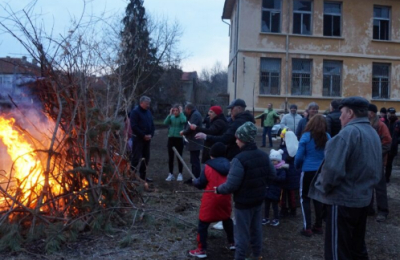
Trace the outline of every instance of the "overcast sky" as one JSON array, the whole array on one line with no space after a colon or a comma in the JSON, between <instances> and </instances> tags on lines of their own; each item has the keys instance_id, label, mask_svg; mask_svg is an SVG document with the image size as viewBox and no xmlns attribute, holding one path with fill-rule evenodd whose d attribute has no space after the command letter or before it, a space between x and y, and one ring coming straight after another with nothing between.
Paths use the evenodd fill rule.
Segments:
<instances>
[{"instance_id":1,"label":"overcast sky","mask_svg":"<svg viewBox=\"0 0 400 260\"><path fill-rule=\"evenodd\" d=\"M184 71L192 71L196 70L199 74L203 68L210 68L218 61L226 67L228 63L229 37L229 26L221 21L224 0L145 0L144 5L147 13L154 17L166 17L171 21L177 20L183 31L180 41L179 48L187 57L181 64ZM55 35L64 33L70 26L70 18L79 16L82 12L83 0L38 0L35 9L35 13L41 14L41 19L45 22L47 30L53 28ZM127 0L91 0L87 6L86 14L101 14L104 10L107 15L115 14L122 15L128 2ZM13 38L8 35L1 32L0 37L0 57L9 56L16 57L20 57L28 54L25 49L18 44ZM0 0L2 6L9 5L14 11L18 11L33 1L29 0ZM1 7L0 10L0 19L4 19L7 15Z\"/></svg>"}]
</instances>

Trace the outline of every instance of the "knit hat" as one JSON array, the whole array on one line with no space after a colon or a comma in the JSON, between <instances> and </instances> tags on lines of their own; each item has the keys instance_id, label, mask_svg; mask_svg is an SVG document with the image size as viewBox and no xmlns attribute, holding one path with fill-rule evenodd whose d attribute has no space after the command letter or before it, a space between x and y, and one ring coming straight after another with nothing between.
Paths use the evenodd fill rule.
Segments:
<instances>
[{"instance_id":1,"label":"knit hat","mask_svg":"<svg viewBox=\"0 0 400 260\"><path fill-rule=\"evenodd\" d=\"M282 159L282 154L285 152L281 149L277 150L271 149L270 152L270 157L269 155L271 162L272 160L280 162Z\"/></svg>"},{"instance_id":2,"label":"knit hat","mask_svg":"<svg viewBox=\"0 0 400 260\"><path fill-rule=\"evenodd\" d=\"M368 107L368 111L370 111L376 113L377 113L378 110L376 105L370 103Z\"/></svg>"},{"instance_id":3,"label":"knit hat","mask_svg":"<svg viewBox=\"0 0 400 260\"><path fill-rule=\"evenodd\" d=\"M212 156L214 158L221 157L225 157L226 153L226 147L222 142L218 142L214 144L213 144L210 149L210 156Z\"/></svg>"},{"instance_id":4,"label":"knit hat","mask_svg":"<svg viewBox=\"0 0 400 260\"><path fill-rule=\"evenodd\" d=\"M209 110L213 111L216 115L220 115L222 112L222 108L219 106L212 106Z\"/></svg>"},{"instance_id":5,"label":"knit hat","mask_svg":"<svg viewBox=\"0 0 400 260\"><path fill-rule=\"evenodd\" d=\"M385 107L384 108L383 106L380 110L381 113L385 113L386 115L387 111Z\"/></svg>"},{"instance_id":6,"label":"knit hat","mask_svg":"<svg viewBox=\"0 0 400 260\"><path fill-rule=\"evenodd\" d=\"M296 109L297 110L298 109L297 105L293 104L291 106L290 104L290 109Z\"/></svg>"},{"instance_id":7,"label":"knit hat","mask_svg":"<svg viewBox=\"0 0 400 260\"><path fill-rule=\"evenodd\" d=\"M247 122L245 123L237 129L235 134L236 138L243 142L247 143L254 142L257 132L257 127L251 122Z\"/></svg>"}]
</instances>

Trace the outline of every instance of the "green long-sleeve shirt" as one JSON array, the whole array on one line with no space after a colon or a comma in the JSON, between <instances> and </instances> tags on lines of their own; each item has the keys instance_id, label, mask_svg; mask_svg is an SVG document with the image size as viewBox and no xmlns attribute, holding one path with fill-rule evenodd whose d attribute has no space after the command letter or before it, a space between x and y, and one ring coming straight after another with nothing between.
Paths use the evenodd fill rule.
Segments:
<instances>
[{"instance_id":1,"label":"green long-sleeve shirt","mask_svg":"<svg viewBox=\"0 0 400 260\"><path fill-rule=\"evenodd\" d=\"M261 118L263 116L264 116L264 120L263 123L264 127L272 127L274 124L274 120L275 118L279 118L279 116L276 112L276 111L271 108L272 109L267 109L261 114L254 118L256 119Z\"/></svg>"},{"instance_id":2,"label":"green long-sleeve shirt","mask_svg":"<svg viewBox=\"0 0 400 260\"><path fill-rule=\"evenodd\" d=\"M187 120L184 114L180 112L179 116L176 117L175 115L168 115L164 121L165 126L166 125L169 125L168 136L169 137L183 137L180 135L180 131L182 131L187 121Z\"/></svg>"}]
</instances>

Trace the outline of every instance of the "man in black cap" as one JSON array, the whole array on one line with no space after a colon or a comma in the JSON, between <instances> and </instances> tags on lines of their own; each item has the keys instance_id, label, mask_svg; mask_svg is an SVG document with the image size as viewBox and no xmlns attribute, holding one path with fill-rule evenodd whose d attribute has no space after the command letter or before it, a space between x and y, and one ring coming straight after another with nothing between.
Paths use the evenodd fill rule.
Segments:
<instances>
[{"instance_id":1,"label":"man in black cap","mask_svg":"<svg viewBox=\"0 0 400 260\"><path fill-rule=\"evenodd\" d=\"M341 129L341 123L339 118L340 118L341 113L339 109L340 101L341 100L333 100L330 105L330 112L326 117L327 128L327 132L331 135L332 139L335 135L337 135Z\"/></svg>"},{"instance_id":2,"label":"man in black cap","mask_svg":"<svg viewBox=\"0 0 400 260\"><path fill-rule=\"evenodd\" d=\"M212 143L221 142L227 145L227 153L226 157L230 160L238 154L240 150L236 143L235 133L238 128L242 125L247 122L255 122L253 116L249 111L245 111L246 105L245 101L241 99L234 99L226 109L231 109L231 116L232 120L224 134L219 136L207 135L203 133L197 133L195 138L199 139L210 140Z\"/></svg>"},{"instance_id":3,"label":"man in black cap","mask_svg":"<svg viewBox=\"0 0 400 260\"><path fill-rule=\"evenodd\" d=\"M365 234L368 210L368 206L372 198L373 188L379 183L382 169L382 152L380 139L376 131L372 128L368 119L368 108L369 102L363 97L350 97L342 100L340 106L341 114L340 118L342 126L341 131L327 143L325 150L325 158L311 184L309 192L310 197L327 205L326 233L325 238L325 259L368 259L368 255L365 242Z\"/></svg>"},{"instance_id":4,"label":"man in black cap","mask_svg":"<svg viewBox=\"0 0 400 260\"><path fill-rule=\"evenodd\" d=\"M293 104L290 107L290 113L287 114L282 117L280 124L282 129L285 128L287 128L295 133L296 131L297 126L299 122L302 118L298 113L297 115L297 105Z\"/></svg>"},{"instance_id":5,"label":"man in black cap","mask_svg":"<svg viewBox=\"0 0 400 260\"><path fill-rule=\"evenodd\" d=\"M392 140L391 148L388 154L386 165L385 174L386 178L386 182L389 183L390 181L391 174L392 170L392 166L394 159L398 152L398 146L400 135L400 121L399 121L397 116L396 115L396 110L392 107L391 107L387 109L388 115L388 122L389 120L388 126L390 134L391 134Z\"/></svg>"}]
</instances>

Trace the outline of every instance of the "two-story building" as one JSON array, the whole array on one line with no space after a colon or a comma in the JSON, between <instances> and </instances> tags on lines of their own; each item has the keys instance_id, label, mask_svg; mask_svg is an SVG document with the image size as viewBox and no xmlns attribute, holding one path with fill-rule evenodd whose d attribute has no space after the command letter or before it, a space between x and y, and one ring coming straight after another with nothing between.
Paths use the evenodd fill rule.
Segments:
<instances>
[{"instance_id":1,"label":"two-story building","mask_svg":"<svg viewBox=\"0 0 400 260\"><path fill-rule=\"evenodd\" d=\"M259 112L266 107L267 103L273 103L275 109L284 110L291 104L297 104L301 112L310 102L315 101L320 105L320 111L327 109L331 100L356 95L365 97L379 107L394 107L400 112L400 58L400 0L343 0L339 1L311 0L225 0L222 18L230 21L230 42L228 91L231 99L240 98L245 100L249 108Z\"/></svg>"}]
</instances>

